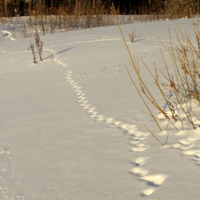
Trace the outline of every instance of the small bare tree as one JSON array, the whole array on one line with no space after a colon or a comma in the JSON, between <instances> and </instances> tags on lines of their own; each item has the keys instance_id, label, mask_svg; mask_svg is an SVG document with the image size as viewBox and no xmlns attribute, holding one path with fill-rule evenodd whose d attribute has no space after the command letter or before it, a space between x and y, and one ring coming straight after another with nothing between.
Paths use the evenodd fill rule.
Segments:
<instances>
[{"instance_id":1,"label":"small bare tree","mask_svg":"<svg viewBox=\"0 0 200 200\"><path fill-rule=\"evenodd\" d=\"M32 52L33 57L33 61L35 65L37 63L36 54L35 48L33 43L30 42L30 46L29 46L28 50Z\"/></svg>"},{"instance_id":2,"label":"small bare tree","mask_svg":"<svg viewBox=\"0 0 200 200\"><path fill-rule=\"evenodd\" d=\"M37 52L41 62L42 62L43 58L42 60L42 57L43 43L40 39L39 35L36 29L35 41L35 45L37 49Z\"/></svg>"},{"instance_id":3,"label":"small bare tree","mask_svg":"<svg viewBox=\"0 0 200 200\"><path fill-rule=\"evenodd\" d=\"M41 62L42 62L43 59L42 58L43 42L41 41L38 33L36 29L35 40L35 45L31 42L30 41L30 45L28 49L28 50L32 52L33 58L33 62L36 63L37 63L37 54ZM36 51L35 49L36 47Z\"/></svg>"}]
</instances>

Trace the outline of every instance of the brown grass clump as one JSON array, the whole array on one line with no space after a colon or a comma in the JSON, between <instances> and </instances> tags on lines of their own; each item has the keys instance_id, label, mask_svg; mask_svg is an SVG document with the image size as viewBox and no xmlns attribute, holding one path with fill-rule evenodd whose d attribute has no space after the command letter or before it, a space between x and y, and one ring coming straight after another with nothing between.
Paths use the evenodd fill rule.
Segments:
<instances>
[{"instance_id":1,"label":"brown grass clump","mask_svg":"<svg viewBox=\"0 0 200 200\"><path fill-rule=\"evenodd\" d=\"M133 43L137 41L139 39L140 35L138 33L137 35L136 29L134 29L131 34L128 35L131 43Z\"/></svg>"}]
</instances>

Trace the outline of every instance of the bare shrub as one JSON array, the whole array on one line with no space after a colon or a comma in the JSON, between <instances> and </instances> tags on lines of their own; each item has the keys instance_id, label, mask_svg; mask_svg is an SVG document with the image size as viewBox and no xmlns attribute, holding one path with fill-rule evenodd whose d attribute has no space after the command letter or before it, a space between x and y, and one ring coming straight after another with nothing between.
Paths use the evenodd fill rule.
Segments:
<instances>
[{"instance_id":1,"label":"bare shrub","mask_svg":"<svg viewBox=\"0 0 200 200\"><path fill-rule=\"evenodd\" d=\"M32 52L33 59L33 63L36 64L37 63L36 54L35 48L34 44L30 42L30 46L29 46L28 50Z\"/></svg>"},{"instance_id":2,"label":"bare shrub","mask_svg":"<svg viewBox=\"0 0 200 200\"><path fill-rule=\"evenodd\" d=\"M28 49L28 50L32 52L33 59L33 63L37 63L37 58L38 56L40 60L42 63L43 58L42 60L43 43L40 39L40 37L36 29L35 38L35 43L34 45L31 41L30 44L30 45Z\"/></svg>"},{"instance_id":3,"label":"bare shrub","mask_svg":"<svg viewBox=\"0 0 200 200\"><path fill-rule=\"evenodd\" d=\"M128 35L131 43L134 43L135 42L139 39L140 35L138 35L135 29L134 29L131 34Z\"/></svg>"},{"instance_id":4,"label":"bare shrub","mask_svg":"<svg viewBox=\"0 0 200 200\"><path fill-rule=\"evenodd\" d=\"M39 55L40 61L44 60L42 58L43 44L43 43L40 39L38 32L36 30L35 41L35 45L37 49L38 57Z\"/></svg>"},{"instance_id":5,"label":"bare shrub","mask_svg":"<svg viewBox=\"0 0 200 200\"><path fill-rule=\"evenodd\" d=\"M193 23L194 30L194 34L196 39L196 43L193 43L190 38L190 35L180 29L177 24L178 32L176 30L176 36L177 42L173 44L170 31L169 29L169 38L170 40L169 45L162 45L169 54L171 59L171 63L167 62L164 57L161 49L161 54L163 62L166 72L160 71L154 65L154 71L153 73L141 58L144 65L149 72L163 99L165 106L160 105L150 90L140 72L140 68L139 64L138 59L133 58L124 37L120 26L119 26L122 37L127 49L131 62L132 68L136 75L138 79L139 84L137 85L135 81L132 77L129 69L126 67L129 76L143 102L149 113L147 114L151 116L161 132L163 131L159 123L160 120L167 120L169 125L168 128L171 127L177 131L184 130L189 127L196 129L198 126L200 119L196 113L196 109L200 107L200 69L199 71L200 64L199 60L200 56L200 32L198 29L198 21L195 23ZM161 113L159 117L154 115L151 109L149 104L151 104ZM145 126L149 131L152 134L149 129ZM181 127L179 126L181 123Z\"/></svg>"}]
</instances>

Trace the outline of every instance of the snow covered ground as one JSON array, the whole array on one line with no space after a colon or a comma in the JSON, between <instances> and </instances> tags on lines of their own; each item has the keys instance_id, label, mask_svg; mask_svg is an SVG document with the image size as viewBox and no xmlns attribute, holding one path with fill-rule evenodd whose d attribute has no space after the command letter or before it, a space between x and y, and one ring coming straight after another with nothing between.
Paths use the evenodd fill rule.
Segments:
<instances>
[{"instance_id":1,"label":"snow covered ground","mask_svg":"<svg viewBox=\"0 0 200 200\"><path fill-rule=\"evenodd\" d=\"M145 199L152 200L196 200L200 198L200 167L200 156L199 131L188 130L177 133L159 134L159 131L152 120L139 109L145 109L124 68L124 64L131 69L127 52L117 26L112 26L83 30L73 31L41 36L41 40L44 44L43 61L33 65L31 53L28 49L30 41L34 42L34 38L18 39L9 31L2 28L0 32L0 90L1 94L0 103L0 199L5 200L131 200ZM150 68L155 61L158 68L162 70L163 66L160 51L161 46L158 36L164 44L169 44L168 33L168 27L172 30L176 27L175 21L158 21L121 25L132 55L142 57ZM141 66L141 72L145 78L146 83L152 88L152 94L162 102L151 78L145 68ZM177 21L180 28L189 32L193 32L191 19ZM144 128L145 123L159 138L166 146L162 147ZM134 27L141 37L133 44L129 42L128 34L132 34ZM164 56L169 56L164 50Z\"/></svg>"}]
</instances>

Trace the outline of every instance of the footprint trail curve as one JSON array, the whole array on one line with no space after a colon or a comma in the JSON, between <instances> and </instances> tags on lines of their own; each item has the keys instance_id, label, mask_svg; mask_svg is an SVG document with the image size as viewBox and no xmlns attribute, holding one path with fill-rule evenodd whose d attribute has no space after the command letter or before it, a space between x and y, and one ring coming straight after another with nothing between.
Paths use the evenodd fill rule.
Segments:
<instances>
[{"instance_id":1,"label":"footprint trail curve","mask_svg":"<svg viewBox=\"0 0 200 200\"><path fill-rule=\"evenodd\" d=\"M99 122L103 122L106 126L113 128L117 128L121 130L125 133L126 137L127 135L129 136L131 140L130 145L132 146L130 150L136 153L145 151L149 149L149 146L145 144L145 140L149 135L149 133L142 132L138 130L137 131L137 126L134 124L129 124L125 123L122 121L117 121L112 117L107 118L105 115L98 112L97 108L92 106L89 102L86 95L79 84L73 77L73 71L69 70L68 70L65 76L66 81L71 87L76 95L77 99L77 102L83 111L88 113L89 117L95 121ZM146 183L151 186L141 191L141 196L147 196L151 195L155 191L158 186L161 186L167 177L166 175L162 174L150 174L149 176L149 171L150 170L141 168L141 166L145 164L145 163L148 158L146 157L139 157L133 162L136 166L131 171L134 175L138 177L138 180L144 181L148 182ZM53 61L57 64L61 66L66 68L67 64L58 59L56 51L49 49L45 49L48 51L52 53Z\"/></svg>"},{"instance_id":2,"label":"footprint trail curve","mask_svg":"<svg viewBox=\"0 0 200 200\"><path fill-rule=\"evenodd\" d=\"M65 76L66 81L70 85L77 97L77 102L83 111L88 113L89 117L95 121L104 123L107 126L113 128L117 128L123 131L125 135L130 137L131 141L130 143L131 147L130 151L137 153L143 152L149 149L149 146L145 144L145 140L148 138L149 133L142 132L138 130L135 124L128 124L122 121L118 121L113 118L115 117L106 117L105 115L98 112L96 107L93 107L89 102L86 95L79 84L74 80L73 75L73 71L68 70ZM147 196L151 195L155 191L157 187L162 185L167 176L162 174L152 174L148 175L150 170L140 167L147 161L146 157L140 157L136 159L134 164L136 165L131 171L131 173L138 177L138 180L146 181L148 185L151 185L151 187L142 190L141 193L142 196ZM67 64L58 59L58 52L52 49L42 49L45 51L49 52L51 55L44 60L52 59L54 63L64 68L68 68ZM0 48L1 53L13 54L11 52L7 52ZM18 54L25 53L31 53L28 51L23 51L19 52L14 52ZM23 195L19 198L24 199ZM58 46L60 45L55 45ZM1 187L0 190L1 192Z\"/></svg>"}]
</instances>

